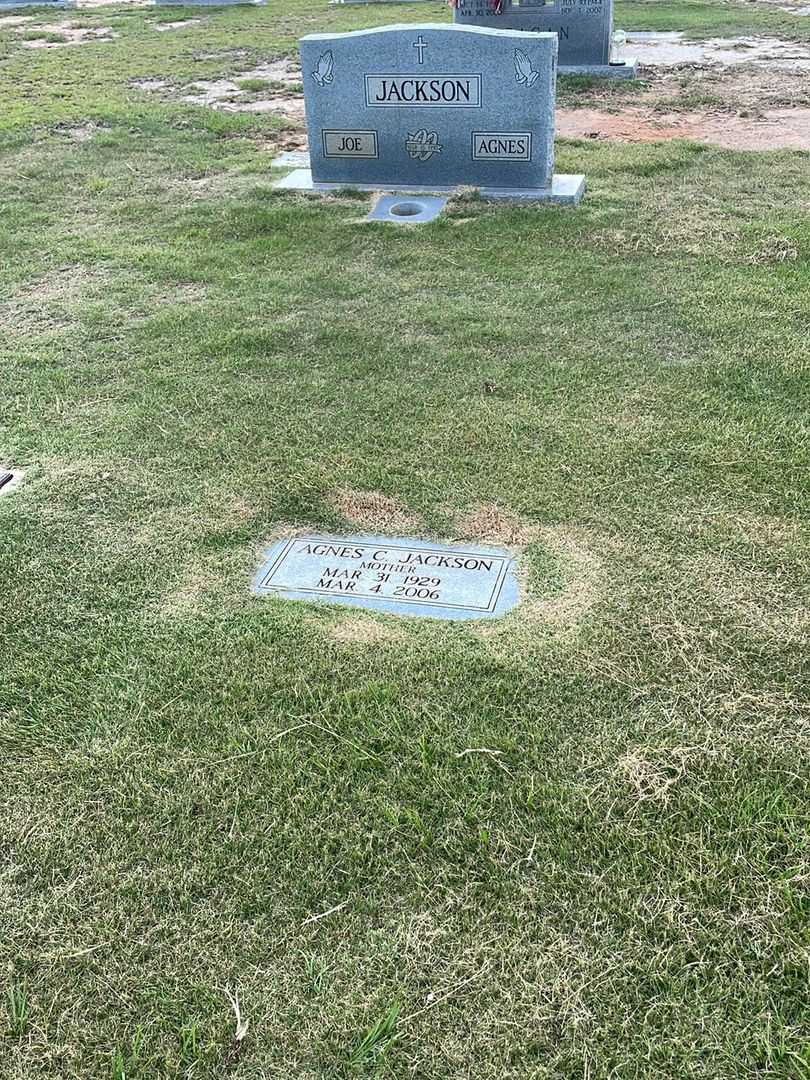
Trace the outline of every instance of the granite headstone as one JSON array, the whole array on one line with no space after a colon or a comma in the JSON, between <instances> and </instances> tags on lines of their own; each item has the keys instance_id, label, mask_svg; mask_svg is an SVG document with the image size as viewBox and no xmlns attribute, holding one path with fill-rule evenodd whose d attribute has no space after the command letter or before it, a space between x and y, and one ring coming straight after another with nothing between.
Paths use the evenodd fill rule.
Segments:
<instances>
[{"instance_id":1,"label":"granite headstone","mask_svg":"<svg viewBox=\"0 0 810 1080\"><path fill-rule=\"evenodd\" d=\"M579 202L584 186L584 177L554 177L554 129L557 35L426 23L392 26L347 33L310 35L301 39L300 46L310 153L310 171L301 170L279 182L277 186L304 190L327 186L411 192L441 192L467 185L493 197L535 198L539 201Z\"/></svg>"},{"instance_id":2,"label":"granite headstone","mask_svg":"<svg viewBox=\"0 0 810 1080\"><path fill-rule=\"evenodd\" d=\"M493 28L556 33L559 39L559 71L565 73L625 78L634 76L636 72L635 61L620 59L611 55L613 28L613 0L457 0L453 19L457 25L475 25Z\"/></svg>"}]
</instances>

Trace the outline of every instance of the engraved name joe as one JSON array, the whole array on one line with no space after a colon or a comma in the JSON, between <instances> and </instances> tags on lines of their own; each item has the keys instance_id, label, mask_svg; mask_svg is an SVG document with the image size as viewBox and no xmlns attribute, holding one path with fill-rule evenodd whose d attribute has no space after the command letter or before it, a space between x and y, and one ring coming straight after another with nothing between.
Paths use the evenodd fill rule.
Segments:
<instances>
[{"instance_id":1,"label":"engraved name joe","mask_svg":"<svg viewBox=\"0 0 810 1080\"><path fill-rule=\"evenodd\" d=\"M448 74L425 75L413 74L375 74L365 76L366 106L371 107L400 107L404 106L428 108L481 108L481 74L466 75Z\"/></svg>"},{"instance_id":2,"label":"engraved name joe","mask_svg":"<svg viewBox=\"0 0 810 1080\"><path fill-rule=\"evenodd\" d=\"M322 133L323 155L328 158L351 158L376 159L378 155L377 132L365 130L351 130L323 129Z\"/></svg>"},{"instance_id":3,"label":"engraved name joe","mask_svg":"<svg viewBox=\"0 0 810 1080\"><path fill-rule=\"evenodd\" d=\"M531 159L532 135L527 132L472 132L472 156L474 160L484 160L527 161Z\"/></svg>"}]
</instances>

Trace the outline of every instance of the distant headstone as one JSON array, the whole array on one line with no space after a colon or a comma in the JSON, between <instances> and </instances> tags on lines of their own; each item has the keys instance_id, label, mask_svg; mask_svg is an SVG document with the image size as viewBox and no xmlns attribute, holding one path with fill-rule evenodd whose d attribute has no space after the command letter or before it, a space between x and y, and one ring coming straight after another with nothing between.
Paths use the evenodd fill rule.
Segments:
<instances>
[{"instance_id":1,"label":"distant headstone","mask_svg":"<svg viewBox=\"0 0 810 1080\"><path fill-rule=\"evenodd\" d=\"M301 536L280 541L270 548L254 581L254 592L293 599L339 603L405 615L461 620L499 617L515 606L519 598L512 557L500 549L439 545L405 538Z\"/></svg>"},{"instance_id":2,"label":"distant headstone","mask_svg":"<svg viewBox=\"0 0 810 1080\"><path fill-rule=\"evenodd\" d=\"M267 0L153 0L157 6L178 6L182 7L199 6L210 6L214 7L227 6L261 6L265 4Z\"/></svg>"},{"instance_id":3,"label":"distant headstone","mask_svg":"<svg viewBox=\"0 0 810 1080\"><path fill-rule=\"evenodd\" d=\"M561 74L575 74L622 78L635 77L637 62L612 56L613 39L613 0L457 0L454 16L456 25L475 25L493 28L556 33L559 39L559 69Z\"/></svg>"},{"instance_id":4,"label":"distant headstone","mask_svg":"<svg viewBox=\"0 0 810 1080\"><path fill-rule=\"evenodd\" d=\"M0 12L22 8L31 7L40 7L50 9L56 8L61 9L71 8L75 7L75 0L0 0Z\"/></svg>"},{"instance_id":5,"label":"distant headstone","mask_svg":"<svg viewBox=\"0 0 810 1080\"><path fill-rule=\"evenodd\" d=\"M338 187L405 192L444 192L462 185L479 189L484 196L578 203L584 188L584 177L554 177L554 129L557 35L425 23L391 26L347 33L308 35L300 43L310 154L310 171L300 170L276 185L305 191Z\"/></svg>"}]
</instances>

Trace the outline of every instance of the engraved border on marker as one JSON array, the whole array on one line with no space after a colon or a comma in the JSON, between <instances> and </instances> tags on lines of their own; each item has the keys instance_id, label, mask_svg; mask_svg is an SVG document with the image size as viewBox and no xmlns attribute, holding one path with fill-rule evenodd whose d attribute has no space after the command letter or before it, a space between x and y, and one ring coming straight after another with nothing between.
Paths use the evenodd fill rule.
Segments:
<instances>
[{"instance_id":1,"label":"engraved border on marker","mask_svg":"<svg viewBox=\"0 0 810 1080\"><path fill-rule=\"evenodd\" d=\"M370 160L379 158L378 135L377 130L343 129L322 129L322 149L324 158L337 159L342 159ZM374 150L373 154L328 153L327 148L327 137L333 135L371 136Z\"/></svg>"},{"instance_id":2,"label":"engraved border on marker","mask_svg":"<svg viewBox=\"0 0 810 1080\"><path fill-rule=\"evenodd\" d=\"M472 159L479 161L514 161L521 162L530 161L532 156L532 132L487 132L473 131L471 138ZM526 138L528 142L527 154L523 156L476 155L476 137L481 138Z\"/></svg>"},{"instance_id":3,"label":"engraved border on marker","mask_svg":"<svg viewBox=\"0 0 810 1080\"><path fill-rule=\"evenodd\" d=\"M482 108L482 75L478 73L412 73L372 73L364 75L364 88L366 107L371 108L382 108L386 107L427 109L448 108ZM417 79L424 81L435 79L468 79L477 86L477 103L463 103L449 102L433 103L392 101L380 102L373 102L369 100L369 79Z\"/></svg>"},{"instance_id":4,"label":"engraved border on marker","mask_svg":"<svg viewBox=\"0 0 810 1080\"><path fill-rule=\"evenodd\" d=\"M376 603L409 604L416 606L494 613L507 576L511 559L507 556L490 553L459 551L455 549L446 550L438 547L426 547L386 542L386 550L399 550L411 552L426 552L434 554L450 554L472 558L487 558L501 563L487 605L458 604L403 597L387 597L381 594L360 593L342 594L354 598L371 600ZM339 594L327 589L308 588L300 585L271 585L271 580L291 552L295 543L325 543L325 537L292 537L281 550L259 584L259 588L280 592L309 593L328 596L333 599Z\"/></svg>"}]
</instances>

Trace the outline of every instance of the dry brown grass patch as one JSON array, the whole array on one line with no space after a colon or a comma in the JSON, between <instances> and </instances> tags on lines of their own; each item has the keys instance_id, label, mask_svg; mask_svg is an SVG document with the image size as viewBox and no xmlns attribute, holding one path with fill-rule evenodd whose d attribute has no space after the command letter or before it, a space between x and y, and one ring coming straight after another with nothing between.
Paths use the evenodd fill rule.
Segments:
<instances>
[{"instance_id":1,"label":"dry brown grass patch","mask_svg":"<svg viewBox=\"0 0 810 1080\"><path fill-rule=\"evenodd\" d=\"M698 755L708 752L701 748L683 747L656 748L642 746L633 748L619 758L616 767L616 775L622 784L629 788L637 802L653 802L665 805L669 800L674 789L686 774L689 763Z\"/></svg>"},{"instance_id":2,"label":"dry brown grass patch","mask_svg":"<svg viewBox=\"0 0 810 1080\"><path fill-rule=\"evenodd\" d=\"M795 243L787 237L775 235L768 237L761 241L756 251L748 255L745 261L753 265L770 265L796 261L799 257L799 250Z\"/></svg>"},{"instance_id":3,"label":"dry brown grass patch","mask_svg":"<svg viewBox=\"0 0 810 1080\"><path fill-rule=\"evenodd\" d=\"M100 285L109 279L110 271L100 267L86 267L79 264L72 264L63 266L40 275L26 284L11 298L11 303L25 304L72 300L80 296L94 285Z\"/></svg>"},{"instance_id":4,"label":"dry brown grass patch","mask_svg":"<svg viewBox=\"0 0 810 1080\"><path fill-rule=\"evenodd\" d=\"M554 575L544 596L542 580L533 584L527 559L518 557L516 567L520 598L518 606L504 618L480 623L476 629L478 636L485 639L493 653L505 660L530 654L539 646L545 647L548 641L567 642L576 640L578 632L605 591L605 568L601 557L595 552L604 550L608 542L607 538L592 534L588 530L558 525L532 527L531 534L532 543L541 546L559 569L559 576Z\"/></svg>"},{"instance_id":5,"label":"dry brown grass patch","mask_svg":"<svg viewBox=\"0 0 810 1080\"><path fill-rule=\"evenodd\" d=\"M168 592L158 604L157 611L160 616L167 618L181 618L195 615L200 612L203 600L206 594L217 588L218 578L211 569L196 567L183 582Z\"/></svg>"},{"instance_id":6,"label":"dry brown grass patch","mask_svg":"<svg viewBox=\"0 0 810 1080\"><path fill-rule=\"evenodd\" d=\"M123 288L124 273L131 286L135 281L147 293L142 306L131 309L127 317L132 324L154 316L162 305L173 303L201 303L209 297L205 286L188 282L165 283L148 281L137 271L112 267L87 267L79 265L68 265L39 275L25 284L7 300L0 301L0 329L19 336L44 334L70 326L82 318L81 305L87 301L109 302L117 283ZM72 128L68 133L74 137Z\"/></svg>"},{"instance_id":7,"label":"dry brown grass patch","mask_svg":"<svg viewBox=\"0 0 810 1080\"><path fill-rule=\"evenodd\" d=\"M421 518L401 502L380 492L340 489L330 495L329 502L339 514L353 525L368 530L373 533L397 533L418 532L424 529L424 524Z\"/></svg>"},{"instance_id":8,"label":"dry brown grass patch","mask_svg":"<svg viewBox=\"0 0 810 1080\"><path fill-rule=\"evenodd\" d=\"M582 622L604 591L604 563L596 551L604 548L605 538L598 538L586 530L559 525L538 528L535 539L557 559L561 567L565 582L564 588L555 595L547 597L534 596L527 598L527 616L534 620L540 620L558 628L575 626Z\"/></svg>"},{"instance_id":9,"label":"dry brown grass patch","mask_svg":"<svg viewBox=\"0 0 810 1080\"><path fill-rule=\"evenodd\" d=\"M802 529L799 523L782 517L756 514L739 510L730 520L736 529L752 544L770 549L793 543L803 543Z\"/></svg>"},{"instance_id":10,"label":"dry brown grass patch","mask_svg":"<svg viewBox=\"0 0 810 1080\"><path fill-rule=\"evenodd\" d=\"M707 599L712 609L726 619L731 618L737 626L751 633L755 638L766 639L785 645L799 645L807 647L810 636L810 610L797 593L793 584L774 573L749 566L739 566L727 559L707 554L695 560L692 571L695 582L695 594Z\"/></svg>"},{"instance_id":11,"label":"dry brown grass patch","mask_svg":"<svg viewBox=\"0 0 810 1080\"><path fill-rule=\"evenodd\" d=\"M523 547L532 542L537 536L539 527L522 522L512 511L501 508L494 504L483 504L465 513L455 521L461 538L472 539L515 547Z\"/></svg>"}]
</instances>

